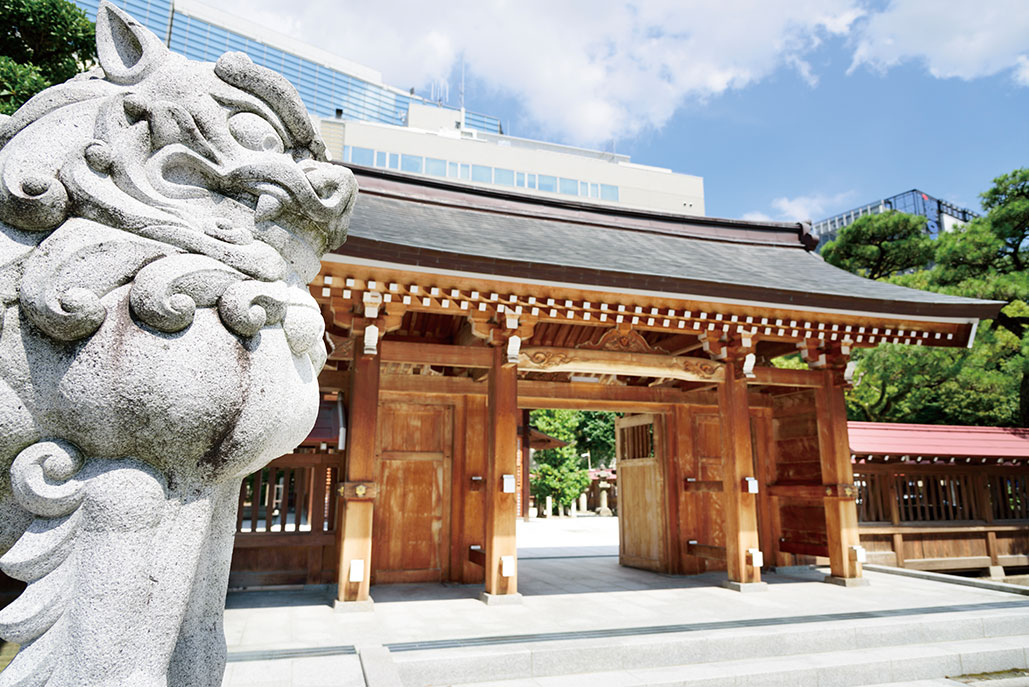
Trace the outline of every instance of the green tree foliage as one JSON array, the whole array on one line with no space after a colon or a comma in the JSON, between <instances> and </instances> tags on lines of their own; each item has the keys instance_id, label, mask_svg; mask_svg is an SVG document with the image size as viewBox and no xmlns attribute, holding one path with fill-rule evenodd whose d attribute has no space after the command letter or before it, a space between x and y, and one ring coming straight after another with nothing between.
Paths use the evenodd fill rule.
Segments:
<instances>
[{"instance_id":1,"label":"green tree foliage","mask_svg":"<svg viewBox=\"0 0 1029 687\"><path fill-rule=\"evenodd\" d=\"M65 81L96 62L94 25L86 17L82 10L66 0L0 0L0 114L11 114L33 95L51 85Z\"/></svg>"},{"instance_id":2,"label":"green tree foliage","mask_svg":"<svg viewBox=\"0 0 1029 687\"><path fill-rule=\"evenodd\" d=\"M615 442L614 423L619 414L605 411L579 411L580 418L576 432L576 443L580 450L589 453L591 463L593 467L607 467L613 464L615 456Z\"/></svg>"},{"instance_id":3,"label":"green tree foliage","mask_svg":"<svg viewBox=\"0 0 1029 687\"><path fill-rule=\"evenodd\" d=\"M879 279L912 269L922 268L933 259L933 240L927 232L925 218L891 210L878 214L862 216L842 230L836 240L825 245L821 253L824 259L831 264L871 279Z\"/></svg>"},{"instance_id":4,"label":"green tree foliage","mask_svg":"<svg viewBox=\"0 0 1029 687\"><path fill-rule=\"evenodd\" d=\"M539 504L547 495L552 496L556 504L568 505L584 491L589 483L589 476L576 444L576 437L582 413L574 410L545 409L531 411L531 423L536 429L555 438L565 441L567 445L553 449L539 450L534 453L536 468L530 482L530 489Z\"/></svg>"},{"instance_id":5,"label":"green tree foliage","mask_svg":"<svg viewBox=\"0 0 1029 687\"><path fill-rule=\"evenodd\" d=\"M1002 426L1029 426L1029 275L1025 269L1029 254L1029 169L1021 169L994 179L994 186L981 195L986 214L928 244L932 251L919 270L910 264L881 273L880 278L904 286L1005 302L996 320L981 322L972 350L888 345L856 351L854 357L858 364L854 387L847 396L850 419L881 421ZM879 265L878 252L848 250L849 262L841 258L835 263L859 274L873 274ZM850 245L867 235L867 229L853 236L849 231L857 222L843 229L835 244ZM881 264L904 265L905 260L891 259ZM903 249L904 255L915 256L918 251Z\"/></svg>"}]
</instances>

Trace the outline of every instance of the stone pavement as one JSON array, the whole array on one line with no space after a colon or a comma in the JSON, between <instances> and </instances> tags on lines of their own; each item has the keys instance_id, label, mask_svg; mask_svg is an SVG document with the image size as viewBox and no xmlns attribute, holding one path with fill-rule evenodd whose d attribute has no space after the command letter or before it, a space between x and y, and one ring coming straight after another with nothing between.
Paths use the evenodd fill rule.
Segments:
<instances>
[{"instance_id":1,"label":"stone pavement","mask_svg":"<svg viewBox=\"0 0 1029 687\"><path fill-rule=\"evenodd\" d=\"M1028 600L1014 595L879 573L868 573L871 586L848 589L820 582L824 572L800 568L767 575L768 592L744 595L721 588L724 572L681 578L620 567L610 547L618 526L613 518L580 518L520 523L519 583L524 599L519 605L487 606L477 600L482 586L423 584L373 586L374 612L333 612L330 589L230 593L225 618L230 656L224 687L332 687L364 685L360 661L354 650L387 645L395 652L430 647L502 646L505 642L535 642L540 647L559 639L570 641L599 637L615 646L645 636L694 631L804 626L808 636L816 636L821 623L838 627L860 618L906 618L922 612L935 614L995 606L1029 612Z\"/></svg>"}]
</instances>

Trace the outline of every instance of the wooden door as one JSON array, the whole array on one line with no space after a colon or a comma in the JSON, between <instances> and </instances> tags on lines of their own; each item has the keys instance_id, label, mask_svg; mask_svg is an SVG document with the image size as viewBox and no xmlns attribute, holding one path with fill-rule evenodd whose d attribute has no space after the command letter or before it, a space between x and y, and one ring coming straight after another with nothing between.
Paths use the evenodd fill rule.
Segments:
<instances>
[{"instance_id":1,"label":"wooden door","mask_svg":"<svg viewBox=\"0 0 1029 687\"><path fill-rule=\"evenodd\" d=\"M448 576L450 531L449 500L452 445L452 406L411 403L387 403L380 406L377 460L377 481L379 488L373 523L372 583L443 581Z\"/></svg>"},{"instance_id":2,"label":"wooden door","mask_svg":"<svg viewBox=\"0 0 1029 687\"><path fill-rule=\"evenodd\" d=\"M665 572L668 566L666 539L667 518L663 471L664 425L663 417L655 414L642 414L616 419L616 441L619 531L620 535L619 563L623 565Z\"/></svg>"}]
</instances>

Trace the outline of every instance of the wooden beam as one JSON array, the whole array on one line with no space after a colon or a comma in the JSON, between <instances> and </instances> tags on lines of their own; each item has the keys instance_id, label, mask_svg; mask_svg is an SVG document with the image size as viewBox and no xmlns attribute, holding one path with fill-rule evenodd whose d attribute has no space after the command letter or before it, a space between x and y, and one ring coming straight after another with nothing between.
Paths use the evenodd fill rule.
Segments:
<instances>
[{"instance_id":1,"label":"wooden beam","mask_svg":"<svg viewBox=\"0 0 1029 687\"><path fill-rule=\"evenodd\" d=\"M696 382L719 383L724 377L724 364L704 358L695 358L648 353L549 347L530 347L522 350L519 356L518 369L526 371L561 372L622 375L674 379Z\"/></svg>"},{"instance_id":2,"label":"wooden beam","mask_svg":"<svg viewBox=\"0 0 1029 687\"><path fill-rule=\"evenodd\" d=\"M323 392L332 391L341 391L349 389L350 383L350 371L341 371L327 368L322 370L318 378L320 390Z\"/></svg>"},{"instance_id":3,"label":"wooden beam","mask_svg":"<svg viewBox=\"0 0 1029 687\"><path fill-rule=\"evenodd\" d=\"M815 500L820 501L827 497L846 499L855 499L857 494L853 484L813 484L809 483L791 484L777 484L767 485L766 489L771 496L782 497L804 500Z\"/></svg>"},{"instance_id":4,"label":"wooden beam","mask_svg":"<svg viewBox=\"0 0 1029 687\"><path fill-rule=\"evenodd\" d=\"M727 556L726 547L700 544L692 541L687 544L687 554L695 557L721 561L725 561Z\"/></svg>"},{"instance_id":5,"label":"wooden beam","mask_svg":"<svg viewBox=\"0 0 1029 687\"><path fill-rule=\"evenodd\" d=\"M823 485L854 484L847 426L846 409L843 388L834 385L831 370L822 371L823 383L815 392L819 451ZM862 576L861 564L851 558L852 547L859 545L859 534L856 504L853 497L839 496L825 496L824 504L831 573L836 578L858 578Z\"/></svg>"},{"instance_id":6,"label":"wooden beam","mask_svg":"<svg viewBox=\"0 0 1029 687\"><path fill-rule=\"evenodd\" d=\"M505 346L493 346L493 358L488 381L489 437L486 477L485 592L492 595L517 594L516 507L516 494L502 489L505 476L513 481L516 468L518 413L517 388L517 369L512 365L507 365ZM503 566L503 560L510 556L508 566Z\"/></svg>"},{"instance_id":7,"label":"wooden beam","mask_svg":"<svg viewBox=\"0 0 1029 687\"><path fill-rule=\"evenodd\" d=\"M750 413L747 403L747 380L730 364L725 369L725 382L721 385L719 397L721 414L723 419L724 446L723 463L723 489L727 570L730 581L741 583L756 583L761 581L760 567L753 566L747 555L749 549L759 549L756 494L744 492L742 487L745 477L755 477L751 433Z\"/></svg>"},{"instance_id":8,"label":"wooden beam","mask_svg":"<svg viewBox=\"0 0 1029 687\"><path fill-rule=\"evenodd\" d=\"M724 485L722 481L702 481L689 478L684 479L683 490L688 493L723 493Z\"/></svg>"},{"instance_id":9,"label":"wooden beam","mask_svg":"<svg viewBox=\"0 0 1029 687\"><path fill-rule=\"evenodd\" d=\"M785 541L779 542L779 548L781 552L797 555L804 555L825 557L829 557L829 550L827 546L813 544Z\"/></svg>"},{"instance_id":10,"label":"wooden beam","mask_svg":"<svg viewBox=\"0 0 1029 687\"><path fill-rule=\"evenodd\" d=\"M493 354L489 348L482 346L462 346L383 340L380 345L380 357L383 363L393 362L423 364L442 366L470 368L490 368Z\"/></svg>"},{"instance_id":11,"label":"wooden beam","mask_svg":"<svg viewBox=\"0 0 1029 687\"><path fill-rule=\"evenodd\" d=\"M748 385L780 386L808 388L821 388L824 372L816 370L790 369L767 367L756 367L753 371L754 376L748 379Z\"/></svg>"},{"instance_id":12,"label":"wooden beam","mask_svg":"<svg viewBox=\"0 0 1029 687\"><path fill-rule=\"evenodd\" d=\"M348 422L345 479L340 481L355 482L373 482L375 475L375 453L377 434L377 417L380 375L380 361L377 355L364 355L359 347L355 347ZM342 516L340 562L338 573L338 601L343 602L366 601L370 598L369 593L372 564L372 527L374 502L370 500L344 500L338 495ZM362 568L361 581L350 582L352 569Z\"/></svg>"},{"instance_id":13,"label":"wooden beam","mask_svg":"<svg viewBox=\"0 0 1029 687\"><path fill-rule=\"evenodd\" d=\"M518 381L518 405L523 408L566 408L590 410L605 410L644 411L677 403L686 403L689 397L679 389L610 385L595 383L532 381ZM382 375L380 390L384 393L405 393L423 395L487 395L487 385L465 377L430 376L426 375ZM319 380L329 384L338 384L347 378L348 374L332 371L331 376L323 372Z\"/></svg>"}]
</instances>

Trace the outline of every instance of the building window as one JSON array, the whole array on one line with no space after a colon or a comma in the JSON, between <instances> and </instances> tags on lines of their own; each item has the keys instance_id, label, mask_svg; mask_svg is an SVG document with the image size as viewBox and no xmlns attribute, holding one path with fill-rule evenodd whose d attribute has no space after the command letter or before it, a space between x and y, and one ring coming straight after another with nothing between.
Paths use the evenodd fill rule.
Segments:
<instances>
[{"instance_id":1,"label":"building window","mask_svg":"<svg viewBox=\"0 0 1029 687\"><path fill-rule=\"evenodd\" d=\"M343 150L343 162L351 162L351 146L344 145Z\"/></svg>"},{"instance_id":2,"label":"building window","mask_svg":"<svg viewBox=\"0 0 1029 687\"><path fill-rule=\"evenodd\" d=\"M470 164L460 164L460 178L468 181L471 177L470 168Z\"/></svg>"},{"instance_id":3,"label":"building window","mask_svg":"<svg viewBox=\"0 0 1029 687\"><path fill-rule=\"evenodd\" d=\"M472 165L471 176L473 181L487 183L492 183L492 167L477 165Z\"/></svg>"},{"instance_id":4,"label":"building window","mask_svg":"<svg viewBox=\"0 0 1029 687\"><path fill-rule=\"evenodd\" d=\"M599 185L595 183L588 184L590 188L589 193L589 198L599 198Z\"/></svg>"},{"instance_id":5,"label":"building window","mask_svg":"<svg viewBox=\"0 0 1029 687\"><path fill-rule=\"evenodd\" d=\"M527 174L527 184L528 188L534 189L537 187L536 180L536 174Z\"/></svg>"},{"instance_id":6,"label":"building window","mask_svg":"<svg viewBox=\"0 0 1029 687\"><path fill-rule=\"evenodd\" d=\"M519 171L516 175L516 186L523 187L525 186L525 174Z\"/></svg>"},{"instance_id":7,"label":"building window","mask_svg":"<svg viewBox=\"0 0 1029 687\"><path fill-rule=\"evenodd\" d=\"M557 178L549 175L538 175L538 189L542 191L557 192Z\"/></svg>"},{"instance_id":8,"label":"building window","mask_svg":"<svg viewBox=\"0 0 1029 687\"><path fill-rule=\"evenodd\" d=\"M617 186L602 184L600 186L600 196L602 200L617 202L619 201L619 190Z\"/></svg>"},{"instance_id":9,"label":"building window","mask_svg":"<svg viewBox=\"0 0 1029 687\"><path fill-rule=\"evenodd\" d=\"M387 153L380 151L376 152L375 167L387 167Z\"/></svg>"},{"instance_id":10,"label":"building window","mask_svg":"<svg viewBox=\"0 0 1029 687\"><path fill-rule=\"evenodd\" d=\"M452 178L459 178L459 164L451 161L448 165L448 176Z\"/></svg>"},{"instance_id":11,"label":"building window","mask_svg":"<svg viewBox=\"0 0 1029 687\"><path fill-rule=\"evenodd\" d=\"M583 181L579 181L579 191L578 195L584 197L588 197L589 193L589 184Z\"/></svg>"},{"instance_id":12,"label":"building window","mask_svg":"<svg viewBox=\"0 0 1029 687\"><path fill-rule=\"evenodd\" d=\"M401 170L407 172L418 173L422 173L423 169L423 157L403 154L401 154Z\"/></svg>"},{"instance_id":13,"label":"building window","mask_svg":"<svg viewBox=\"0 0 1029 687\"><path fill-rule=\"evenodd\" d=\"M494 183L499 185L510 186L514 186L514 172L511 170L496 168L494 170Z\"/></svg>"},{"instance_id":14,"label":"building window","mask_svg":"<svg viewBox=\"0 0 1029 687\"><path fill-rule=\"evenodd\" d=\"M560 178L559 183L559 191L561 194L572 195L578 195L578 191L579 185L577 180Z\"/></svg>"},{"instance_id":15,"label":"building window","mask_svg":"<svg viewBox=\"0 0 1029 687\"><path fill-rule=\"evenodd\" d=\"M389 158L388 167L395 170L399 168L399 155L394 153L390 153Z\"/></svg>"},{"instance_id":16,"label":"building window","mask_svg":"<svg viewBox=\"0 0 1029 687\"><path fill-rule=\"evenodd\" d=\"M426 174L443 177L446 176L446 170L447 166L446 161L440 159L430 158L425 158L425 168Z\"/></svg>"}]
</instances>

